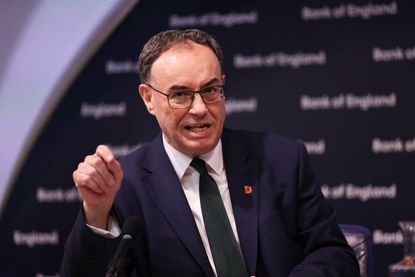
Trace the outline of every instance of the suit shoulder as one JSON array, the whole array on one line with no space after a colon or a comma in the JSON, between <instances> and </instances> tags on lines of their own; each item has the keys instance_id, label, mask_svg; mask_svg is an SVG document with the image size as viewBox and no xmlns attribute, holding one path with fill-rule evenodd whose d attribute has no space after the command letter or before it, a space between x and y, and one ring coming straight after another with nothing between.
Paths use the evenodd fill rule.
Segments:
<instances>
[{"instance_id":1,"label":"suit shoulder","mask_svg":"<svg viewBox=\"0 0 415 277\"><path fill-rule=\"evenodd\" d=\"M225 129L224 134L228 136L231 141L240 140L243 144L250 145L255 145L259 146L260 145L268 148L280 150L281 149L295 151L300 151L305 148L304 144L298 141L273 133L254 131L241 130L237 130Z\"/></svg>"},{"instance_id":2,"label":"suit shoulder","mask_svg":"<svg viewBox=\"0 0 415 277\"><path fill-rule=\"evenodd\" d=\"M133 165L137 165L141 163L139 162L143 160L147 155L150 143L146 143L141 145L136 149L130 153L120 158L120 162L123 168L123 170L127 170L133 166Z\"/></svg>"}]
</instances>

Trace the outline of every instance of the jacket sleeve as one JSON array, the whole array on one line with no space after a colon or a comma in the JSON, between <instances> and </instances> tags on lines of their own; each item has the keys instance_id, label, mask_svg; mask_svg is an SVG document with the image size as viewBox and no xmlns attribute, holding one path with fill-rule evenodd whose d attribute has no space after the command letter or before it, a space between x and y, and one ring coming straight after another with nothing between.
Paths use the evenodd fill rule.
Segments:
<instances>
[{"instance_id":1,"label":"jacket sleeve","mask_svg":"<svg viewBox=\"0 0 415 277\"><path fill-rule=\"evenodd\" d=\"M113 255L119 243L120 238L107 238L93 232L90 228L86 226L82 210L78 216L71 232L66 242L64 255L61 267L61 277L80 276L105 276L107 271L109 262Z\"/></svg>"}]
</instances>

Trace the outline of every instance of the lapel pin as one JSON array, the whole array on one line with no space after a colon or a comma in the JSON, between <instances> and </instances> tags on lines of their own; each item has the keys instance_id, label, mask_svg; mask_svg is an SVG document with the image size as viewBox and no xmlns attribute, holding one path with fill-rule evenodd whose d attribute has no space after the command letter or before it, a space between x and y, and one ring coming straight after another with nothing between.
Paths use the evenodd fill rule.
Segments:
<instances>
[{"instance_id":1,"label":"lapel pin","mask_svg":"<svg viewBox=\"0 0 415 277\"><path fill-rule=\"evenodd\" d=\"M244 192L246 195L250 195L253 191L252 186L249 185L245 185L244 188Z\"/></svg>"}]
</instances>

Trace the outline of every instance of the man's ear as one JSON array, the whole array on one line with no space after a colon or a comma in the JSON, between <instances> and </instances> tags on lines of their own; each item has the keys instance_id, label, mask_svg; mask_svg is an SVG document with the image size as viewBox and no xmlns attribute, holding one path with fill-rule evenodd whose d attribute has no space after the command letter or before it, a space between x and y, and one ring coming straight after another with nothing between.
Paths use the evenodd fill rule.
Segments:
<instances>
[{"instance_id":1,"label":"man's ear","mask_svg":"<svg viewBox=\"0 0 415 277\"><path fill-rule=\"evenodd\" d=\"M154 107L152 102L152 98L153 94L150 92L150 88L146 85L144 84L140 84L138 88L139 93L147 109L150 114L154 115Z\"/></svg>"}]
</instances>

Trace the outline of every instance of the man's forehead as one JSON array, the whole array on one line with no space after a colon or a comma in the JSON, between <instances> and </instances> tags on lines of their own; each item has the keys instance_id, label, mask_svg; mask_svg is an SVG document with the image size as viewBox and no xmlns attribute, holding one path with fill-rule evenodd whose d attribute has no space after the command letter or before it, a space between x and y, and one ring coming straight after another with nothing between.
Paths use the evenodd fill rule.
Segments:
<instances>
[{"instance_id":1,"label":"man's forehead","mask_svg":"<svg viewBox=\"0 0 415 277\"><path fill-rule=\"evenodd\" d=\"M161 73L174 76L178 74L182 69L186 71L188 70L189 66L193 68L196 67L203 67L218 68L220 72L220 64L214 52L208 47L200 44L192 43L192 47L181 45L177 45L162 53L153 63L150 70L150 79L154 73L160 74Z\"/></svg>"},{"instance_id":2,"label":"man's forehead","mask_svg":"<svg viewBox=\"0 0 415 277\"><path fill-rule=\"evenodd\" d=\"M211 51L214 55L214 53L208 46L201 44L195 42L190 40L186 40L186 41L179 42L173 45L161 53L159 57L166 53L167 52L186 52L193 49L198 48L206 49Z\"/></svg>"}]
</instances>

